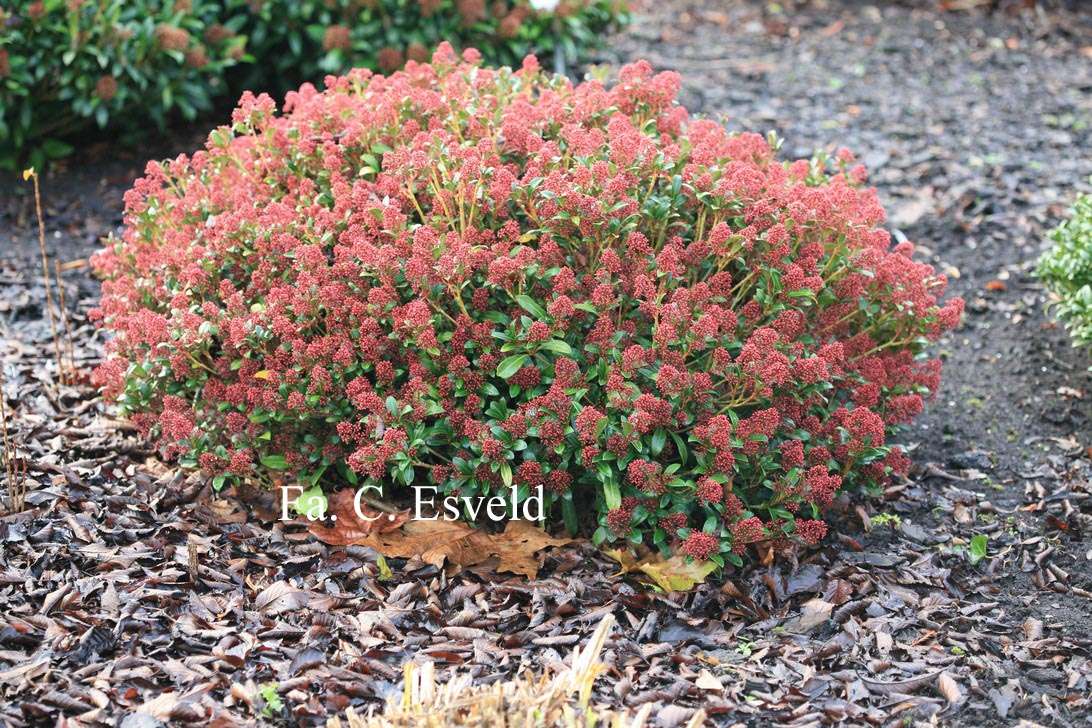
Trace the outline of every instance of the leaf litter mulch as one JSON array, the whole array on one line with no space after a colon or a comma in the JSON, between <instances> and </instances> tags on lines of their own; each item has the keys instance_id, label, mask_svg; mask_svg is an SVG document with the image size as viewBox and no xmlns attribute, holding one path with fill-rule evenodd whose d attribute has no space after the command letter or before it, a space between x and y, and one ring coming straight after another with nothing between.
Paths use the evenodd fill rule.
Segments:
<instances>
[{"instance_id":1,"label":"leaf litter mulch","mask_svg":"<svg viewBox=\"0 0 1092 728\"><path fill-rule=\"evenodd\" d=\"M947 364L944 392L903 440L914 449L915 471L876 503L842 502L835 538L791 563L753 565L684 593L657 593L639 571L618 575L618 565L581 542L545 551L537 579L502 571L497 556L450 573L433 558L379 558L370 547L325 545L300 523L276 521L273 500L244 493L213 493L200 478L162 464L84 383L62 384L54 367L35 228L26 226L27 197L17 192L0 197L0 232L6 239L0 269L0 353L11 425L29 469L28 509L0 519L0 719L6 725L237 725L271 721L310 725L399 696L404 662L434 663L441 681L457 673L485 683L556 667L611 613L618 623L602 654L609 673L598 682L594 702L632 709L651 703L659 725L683 725L700 707L712 724L1086 725L1092 711L1092 516L1088 362L1042 314L1044 295L1029 274L1042 237L1089 169L1092 15L1043 6L1019 15L956 15L905 7L813 2L785 11L755 2L683 3L665 0L641 12L635 32L614 42L615 53L683 71L688 106L726 115L734 127L784 132L790 155L842 143L861 153L892 213L892 228L918 242L971 305L965 326L942 345ZM81 261L120 219L120 197L147 158L198 147L201 138L184 132L166 148L128 152L107 146L89 150L44 185L48 246L63 262L78 368L85 373L100 356L101 344L86 318L97 290Z\"/></svg>"}]
</instances>

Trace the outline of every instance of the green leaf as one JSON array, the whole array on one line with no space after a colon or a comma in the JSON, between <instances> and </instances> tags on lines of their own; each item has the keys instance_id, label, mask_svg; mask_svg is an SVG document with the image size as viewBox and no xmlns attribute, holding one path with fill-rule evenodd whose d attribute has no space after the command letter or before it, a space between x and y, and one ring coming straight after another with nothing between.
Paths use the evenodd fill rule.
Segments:
<instances>
[{"instance_id":1,"label":"green leaf","mask_svg":"<svg viewBox=\"0 0 1092 728\"><path fill-rule=\"evenodd\" d=\"M69 156L74 151L74 147L70 144L54 139L48 139L42 143L41 148L46 157L50 159L57 159Z\"/></svg>"},{"instance_id":2,"label":"green leaf","mask_svg":"<svg viewBox=\"0 0 1092 728\"><path fill-rule=\"evenodd\" d=\"M987 556L988 537L985 535L976 535L971 538L970 545L970 556L972 564L976 564Z\"/></svg>"},{"instance_id":3,"label":"green leaf","mask_svg":"<svg viewBox=\"0 0 1092 728\"><path fill-rule=\"evenodd\" d=\"M611 480L602 484L605 500L608 510L615 510L621 507L621 495L619 486L617 482Z\"/></svg>"},{"instance_id":4,"label":"green leaf","mask_svg":"<svg viewBox=\"0 0 1092 728\"><path fill-rule=\"evenodd\" d=\"M540 349L551 351L566 356L572 356L574 352L571 346L565 341L557 339L553 339L545 342L541 345Z\"/></svg>"},{"instance_id":5,"label":"green leaf","mask_svg":"<svg viewBox=\"0 0 1092 728\"><path fill-rule=\"evenodd\" d=\"M503 379L507 379L514 375L526 362L529 357L525 354L519 354L510 356L501 361L497 368L496 375Z\"/></svg>"},{"instance_id":6,"label":"green leaf","mask_svg":"<svg viewBox=\"0 0 1092 728\"><path fill-rule=\"evenodd\" d=\"M515 297L516 302L526 311L541 320L547 318L547 312L535 299L525 294L520 294Z\"/></svg>"},{"instance_id":7,"label":"green leaf","mask_svg":"<svg viewBox=\"0 0 1092 728\"><path fill-rule=\"evenodd\" d=\"M265 467L276 470L284 470L287 466L285 456L281 455L268 455L260 458L260 463Z\"/></svg>"},{"instance_id":8,"label":"green leaf","mask_svg":"<svg viewBox=\"0 0 1092 728\"><path fill-rule=\"evenodd\" d=\"M670 432L671 436L677 448L680 461L686 463L688 456L688 450L685 443L680 435L674 432Z\"/></svg>"},{"instance_id":9,"label":"green leaf","mask_svg":"<svg viewBox=\"0 0 1092 728\"><path fill-rule=\"evenodd\" d=\"M579 520L575 505L570 494L561 500L563 520L568 533L574 536L578 533L579 527Z\"/></svg>"},{"instance_id":10,"label":"green leaf","mask_svg":"<svg viewBox=\"0 0 1092 728\"><path fill-rule=\"evenodd\" d=\"M654 456L658 456L662 451L666 443L667 437L667 433L665 429L661 428L657 428L653 434L651 441L651 454Z\"/></svg>"},{"instance_id":11,"label":"green leaf","mask_svg":"<svg viewBox=\"0 0 1092 728\"><path fill-rule=\"evenodd\" d=\"M315 486L299 495L293 506L295 511L299 514L307 517L316 519L324 517L328 508L328 501L321 488L317 486Z\"/></svg>"}]
</instances>

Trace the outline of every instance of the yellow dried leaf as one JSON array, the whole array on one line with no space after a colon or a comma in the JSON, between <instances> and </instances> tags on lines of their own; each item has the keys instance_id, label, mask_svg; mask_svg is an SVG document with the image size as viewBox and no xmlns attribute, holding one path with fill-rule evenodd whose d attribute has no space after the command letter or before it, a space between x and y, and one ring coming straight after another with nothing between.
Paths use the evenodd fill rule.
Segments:
<instances>
[{"instance_id":1,"label":"yellow dried leaf","mask_svg":"<svg viewBox=\"0 0 1092 728\"><path fill-rule=\"evenodd\" d=\"M636 568L651 578L657 586L667 592L686 591L701 583L717 568L717 564L711 561L692 560L687 563L687 557L679 554L665 561L640 563Z\"/></svg>"}]
</instances>

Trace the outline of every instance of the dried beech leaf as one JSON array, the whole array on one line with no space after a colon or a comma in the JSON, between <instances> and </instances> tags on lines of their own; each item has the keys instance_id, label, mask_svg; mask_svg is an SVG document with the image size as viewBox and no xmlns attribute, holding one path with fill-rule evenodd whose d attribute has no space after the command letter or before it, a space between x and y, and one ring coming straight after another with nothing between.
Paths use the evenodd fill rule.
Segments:
<instances>
[{"instance_id":1,"label":"dried beech leaf","mask_svg":"<svg viewBox=\"0 0 1092 728\"><path fill-rule=\"evenodd\" d=\"M695 683L698 688L711 692L724 693L724 687L718 679L707 669L702 669Z\"/></svg>"},{"instance_id":2,"label":"dried beech leaf","mask_svg":"<svg viewBox=\"0 0 1092 728\"><path fill-rule=\"evenodd\" d=\"M801 614L785 623L784 626L787 631L799 633L808 631L828 621L834 605L824 600L816 598L808 601L803 606Z\"/></svg>"},{"instance_id":3,"label":"dried beech leaf","mask_svg":"<svg viewBox=\"0 0 1092 728\"><path fill-rule=\"evenodd\" d=\"M628 548L620 549L606 549L602 550L603 554L618 562L621 567L621 571L617 575L624 574L632 570L639 562L639 558Z\"/></svg>"},{"instance_id":4,"label":"dried beech leaf","mask_svg":"<svg viewBox=\"0 0 1092 728\"><path fill-rule=\"evenodd\" d=\"M308 531L316 538L326 544L341 546L352 545L372 545L367 541L371 535L394 531L403 525L409 518L409 510L398 513L383 513L360 502L358 511L354 490L344 489L330 496L330 526L316 520L308 526Z\"/></svg>"},{"instance_id":5,"label":"dried beech leaf","mask_svg":"<svg viewBox=\"0 0 1092 728\"><path fill-rule=\"evenodd\" d=\"M940 692L950 704L956 704L963 700L963 694L956 680L945 672L940 674L938 678L938 688Z\"/></svg>"},{"instance_id":6,"label":"dried beech leaf","mask_svg":"<svg viewBox=\"0 0 1092 728\"><path fill-rule=\"evenodd\" d=\"M883 695L910 694L922 687L933 683L942 672L936 671L931 673L920 675L903 680L884 682L874 680L859 675L860 679L870 692Z\"/></svg>"},{"instance_id":7,"label":"dried beech leaf","mask_svg":"<svg viewBox=\"0 0 1092 728\"><path fill-rule=\"evenodd\" d=\"M445 563L458 568L478 564L494 556L499 557L498 572L509 572L535 577L542 562L535 554L545 548L573 543L572 539L556 539L529 522L521 520L510 521L502 534L492 534L480 529L473 529L461 522L437 520L433 521L407 521L400 530L374 534L353 540L353 544L370 546L387 557L415 558L438 567Z\"/></svg>"},{"instance_id":8,"label":"dried beech leaf","mask_svg":"<svg viewBox=\"0 0 1092 728\"><path fill-rule=\"evenodd\" d=\"M829 581L823 595L824 600L838 606L844 604L852 596L853 590L853 584L845 579L834 578Z\"/></svg>"},{"instance_id":9,"label":"dried beech leaf","mask_svg":"<svg viewBox=\"0 0 1092 728\"><path fill-rule=\"evenodd\" d=\"M261 611L271 613L289 612L296 611L310 604L313 595L309 592L292 586L286 581L281 580L272 584L261 592L255 599L255 607Z\"/></svg>"},{"instance_id":10,"label":"dried beech leaf","mask_svg":"<svg viewBox=\"0 0 1092 728\"><path fill-rule=\"evenodd\" d=\"M508 571L533 577L537 575L538 569L541 565L541 560L534 554L546 548L574 543L573 539L556 539L530 522L521 520L514 520L509 522L503 534L491 534L489 539L495 554L501 559L497 569L500 572Z\"/></svg>"}]
</instances>

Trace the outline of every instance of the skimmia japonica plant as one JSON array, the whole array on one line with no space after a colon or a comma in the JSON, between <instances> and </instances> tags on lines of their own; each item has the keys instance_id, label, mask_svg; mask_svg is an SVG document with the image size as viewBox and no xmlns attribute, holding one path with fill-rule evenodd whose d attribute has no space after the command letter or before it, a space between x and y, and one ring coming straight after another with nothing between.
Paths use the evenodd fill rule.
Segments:
<instances>
[{"instance_id":1,"label":"skimmia japonica plant","mask_svg":"<svg viewBox=\"0 0 1092 728\"><path fill-rule=\"evenodd\" d=\"M843 489L875 490L908 462L885 437L921 411L923 397L939 385L940 363L923 355L928 344L957 323L963 302L937 303L946 281L882 231L883 210L849 157L778 162L776 143L692 117L675 102L680 78L640 63L625 67L613 87L549 77L529 58L520 71L482 69L473 50L459 60L444 46L431 62L385 77L358 69L319 93L309 86L289 95L281 116L268 97L245 96L230 125L211 132L206 151L150 167L127 197L126 231L93 259L105 281L99 318L114 335L98 377L109 395L171 455L218 478L323 478L382 483L389 493L423 483L462 497L544 487L551 516L574 531L588 525L597 543L626 540L704 559L737 563L752 542L814 542L826 534L823 513Z\"/></svg>"}]
</instances>

